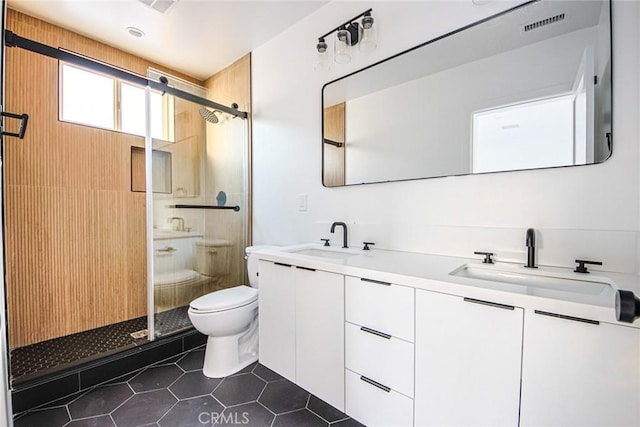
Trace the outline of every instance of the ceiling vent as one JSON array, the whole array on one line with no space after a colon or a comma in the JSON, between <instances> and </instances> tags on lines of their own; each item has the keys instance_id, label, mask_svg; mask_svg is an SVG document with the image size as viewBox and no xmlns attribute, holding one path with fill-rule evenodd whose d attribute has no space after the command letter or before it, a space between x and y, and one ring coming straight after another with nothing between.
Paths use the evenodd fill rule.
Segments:
<instances>
[{"instance_id":1,"label":"ceiling vent","mask_svg":"<svg viewBox=\"0 0 640 427\"><path fill-rule=\"evenodd\" d=\"M534 30L550 24L562 21L565 19L565 14L561 13L552 17L537 21L523 26L523 32L526 32Z\"/></svg>"},{"instance_id":2,"label":"ceiling vent","mask_svg":"<svg viewBox=\"0 0 640 427\"><path fill-rule=\"evenodd\" d=\"M164 14L176 3L179 1L177 0L139 0L139 1L152 9Z\"/></svg>"}]
</instances>

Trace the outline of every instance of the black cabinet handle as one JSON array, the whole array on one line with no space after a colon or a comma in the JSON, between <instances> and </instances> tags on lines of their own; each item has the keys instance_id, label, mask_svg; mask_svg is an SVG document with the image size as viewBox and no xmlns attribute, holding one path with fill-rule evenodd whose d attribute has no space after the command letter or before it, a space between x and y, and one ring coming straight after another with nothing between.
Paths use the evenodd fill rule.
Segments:
<instances>
[{"instance_id":1,"label":"black cabinet handle","mask_svg":"<svg viewBox=\"0 0 640 427\"><path fill-rule=\"evenodd\" d=\"M369 328L363 326L363 327L360 328L361 331L369 333L386 339L391 339L392 336L388 334Z\"/></svg>"},{"instance_id":2,"label":"black cabinet handle","mask_svg":"<svg viewBox=\"0 0 640 427\"><path fill-rule=\"evenodd\" d=\"M316 270L316 269L305 267L300 266L296 266L297 270L298 269L309 271L315 272Z\"/></svg>"},{"instance_id":3,"label":"black cabinet handle","mask_svg":"<svg viewBox=\"0 0 640 427\"><path fill-rule=\"evenodd\" d=\"M0 112L0 116L5 117L11 118L20 119L21 121L19 129L17 133L2 131L2 136L7 136L18 137L19 139L23 139L25 134L29 118L28 114L17 114L5 112Z\"/></svg>"},{"instance_id":4,"label":"black cabinet handle","mask_svg":"<svg viewBox=\"0 0 640 427\"><path fill-rule=\"evenodd\" d=\"M274 266L275 265L286 267L292 267L292 265L278 262L274 262Z\"/></svg>"},{"instance_id":5,"label":"black cabinet handle","mask_svg":"<svg viewBox=\"0 0 640 427\"><path fill-rule=\"evenodd\" d=\"M360 280L365 282L389 286L391 285L391 283L387 282L380 281L371 279L361 278Z\"/></svg>"},{"instance_id":6,"label":"black cabinet handle","mask_svg":"<svg viewBox=\"0 0 640 427\"><path fill-rule=\"evenodd\" d=\"M466 297L462 299L466 302L489 306L497 308L505 309L510 310L514 310L515 307L513 306L497 303L480 300L477 299L467 298Z\"/></svg>"},{"instance_id":7,"label":"black cabinet handle","mask_svg":"<svg viewBox=\"0 0 640 427\"><path fill-rule=\"evenodd\" d=\"M601 322L589 319L581 318L570 316L554 313L536 310L533 310L535 314L547 316L552 317L584 323L595 325L599 325L600 323Z\"/></svg>"},{"instance_id":8,"label":"black cabinet handle","mask_svg":"<svg viewBox=\"0 0 640 427\"><path fill-rule=\"evenodd\" d=\"M388 387L382 384L375 381L364 376L361 376L360 379L365 382L378 388L386 392L390 392L391 389Z\"/></svg>"}]
</instances>

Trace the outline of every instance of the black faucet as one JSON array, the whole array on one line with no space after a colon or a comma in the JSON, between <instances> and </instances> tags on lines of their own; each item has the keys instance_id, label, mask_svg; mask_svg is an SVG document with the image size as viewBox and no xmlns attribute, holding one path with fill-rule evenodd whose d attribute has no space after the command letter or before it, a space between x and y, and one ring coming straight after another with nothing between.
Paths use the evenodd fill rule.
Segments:
<instances>
[{"instance_id":1,"label":"black faucet","mask_svg":"<svg viewBox=\"0 0 640 427\"><path fill-rule=\"evenodd\" d=\"M527 258L527 263L524 267L531 268L538 268L535 264L535 231L532 227L526 230L526 236Z\"/></svg>"},{"instance_id":2,"label":"black faucet","mask_svg":"<svg viewBox=\"0 0 640 427\"><path fill-rule=\"evenodd\" d=\"M342 226L343 228L343 248L348 248L347 231L347 225L343 222L334 222L331 227L330 233L334 233L336 225L337 226Z\"/></svg>"}]
</instances>

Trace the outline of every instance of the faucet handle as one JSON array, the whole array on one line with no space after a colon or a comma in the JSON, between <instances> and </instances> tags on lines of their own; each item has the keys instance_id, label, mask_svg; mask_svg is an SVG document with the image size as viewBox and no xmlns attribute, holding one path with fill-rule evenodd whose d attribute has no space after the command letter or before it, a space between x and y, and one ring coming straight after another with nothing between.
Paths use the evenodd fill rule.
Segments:
<instances>
[{"instance_id":1,"label":"faucet handle","mask_svg":"<svg viewBox=\"0 0 640 427\"><path fill-rule=\"evenodd\" d=\"M331 245L329 243L330 239L321 239L319 240L324 241L324 245L323 246L327 247Z\"/></svg>"},{"instance_id":2,"label":"faucet handle","mask_svg":"<svg viewBox=\"0 0 640 427\"><path fill-rule=\"evenodd\" d=\"M479 255L484 255L485 257L482 263L493 264L493 261L492 256L495 254L491 252L488 252L474 251L474 254Z\"/></svg>"},{"instance_id":3,"label":"faucet handle","mask_svg":"<svg viewBox=\"0 0 640 427\"><path fill-rule=\"evenodd\" d=\"M364 245L363 250L370 250L369 245L375 245L375 243L373 242L363 242Z\"/></svg>"},{"instance_id":4,"label":"faucet handle","mask_svg":"<svg viewBox=\"0 0 640 427\"><path fill-rule=\"evenodd\" d=\"M576 259L575 262L579 264L578 265L574 270L574 272L581 273L590 273L586 267L585 264L595 265L599 265L599 266L603 265L603 263L598 261L594 261L582 260Z\"/></svg>"}]
</instances>

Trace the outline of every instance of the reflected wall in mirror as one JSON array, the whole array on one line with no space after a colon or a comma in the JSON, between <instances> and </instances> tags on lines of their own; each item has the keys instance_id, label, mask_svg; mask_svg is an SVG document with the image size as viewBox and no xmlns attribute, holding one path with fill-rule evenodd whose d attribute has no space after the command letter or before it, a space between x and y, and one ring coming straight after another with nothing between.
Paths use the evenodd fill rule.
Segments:
<instances>
[{"instance_id":1,"label":"reflected wall in mirror","mask_svg":"<svg viewBox=\"0 0 640 427\"><path fill-rule=\"evenodd\" d=\"M558 1L541 0L527 3L424 44L323 86L323 184L328 187L358 184L482 173L591 164L602 162L611 155L611 34L610 1Z\"/></svg>"}]
</instances>

